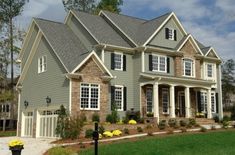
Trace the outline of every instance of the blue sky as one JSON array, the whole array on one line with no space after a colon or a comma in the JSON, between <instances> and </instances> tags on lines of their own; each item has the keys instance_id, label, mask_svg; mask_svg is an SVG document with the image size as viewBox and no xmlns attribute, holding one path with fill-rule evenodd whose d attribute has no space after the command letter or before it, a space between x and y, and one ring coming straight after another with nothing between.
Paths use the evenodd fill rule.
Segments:
<instances>
[{"instance_id":1,"label":"blue sky","mask_svg":"<svg viewBox=\"0 0 235 155\"><path fill-rule=\"evenodd\" d=\"M174 11L188 33L190 33L197 39L207 46L213 46L217 52L223 59L227 59L231 58L235 59L235 0L123 0L124 2L121 13L127 15L133 16L146 19L151 19L166 13ZM26 5L24 11L21 16L17 18L16 22L24 28L28 26L32 17L38 17L63 22L66 14L63 7L62 0L30 0L30 2Z\"/></svg>"}]
</instances>

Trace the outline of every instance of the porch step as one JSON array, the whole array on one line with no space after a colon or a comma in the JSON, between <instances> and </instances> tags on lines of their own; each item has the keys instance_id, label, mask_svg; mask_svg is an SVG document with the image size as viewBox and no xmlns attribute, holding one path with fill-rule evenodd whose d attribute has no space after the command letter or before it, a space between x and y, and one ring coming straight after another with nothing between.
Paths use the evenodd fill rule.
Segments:
<instances>
[{"instance_id":1,"label":"porch step","mask_svg":"<svg viewBox=\"0 0 235 155\"><path fill-rule=\"evenodd\" d=\"M196 120L197 124L201 125L205 125L216 124L214 120L214 119L200 118L196 118Z\"/></svg>"}]
</instances>

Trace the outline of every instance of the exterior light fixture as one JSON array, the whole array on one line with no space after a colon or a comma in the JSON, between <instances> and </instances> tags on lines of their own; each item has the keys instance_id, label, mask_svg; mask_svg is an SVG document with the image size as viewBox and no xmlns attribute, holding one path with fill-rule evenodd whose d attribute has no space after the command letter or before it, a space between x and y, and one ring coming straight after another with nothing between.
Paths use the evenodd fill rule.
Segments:
<instances>
[{"instance_id":1,"label":"exterior light fixture","mask_svg":"<svg viewBox=\"0 0 235 155\"><path fill-rule=\"evenodd\" d=\"M46 98L46 102L48 106L51 102L51 99L48 95Z\"/></svg>"},{"instance_id":2,"label":"exterior light fixture","mask_svg":"<svg viewBox=\"0 0 235 155\"><path fill-rule=\"evenodd\" d=\"M25 108L27 108L29 104L28 101L25 100L24 103Z\"/></svg>"}]
</instances>

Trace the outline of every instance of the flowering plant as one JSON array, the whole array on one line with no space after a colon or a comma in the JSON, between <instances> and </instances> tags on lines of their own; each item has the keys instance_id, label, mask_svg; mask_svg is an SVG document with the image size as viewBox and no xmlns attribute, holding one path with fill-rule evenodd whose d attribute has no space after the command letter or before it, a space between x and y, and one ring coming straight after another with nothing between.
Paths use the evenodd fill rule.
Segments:
<instances>
[{"instance_id":1,"label":"flowering plant","mask_svg":"<svg viewBox=\"0 0 235 155\"><path fill-rule=\"evenodd\" d=\"M23 143L21 140L15 139L13 140L11 140L8 145L10 149L10 150L15 149L23 149L24 144Z\"/></svg>"},{"instance_id":2,"label":"flowering plant","mask_svg":"<svg viewBox=\"0 0 235 155\"><path fill-rule=\"evenodd\" d=\"M113 137L113 133L109 131L106 131L102 134L106 137Z\"/></svg>"},{"instance_id":3,"label":"flowering plant","mask_svg":"<svg viewBox=\"0 0 235 155\"><path fill-rule=\"evenodd\" d=\"M133 125L137 124L138 123L134 120L131 120L127 123Z\"/></svg>"},{"instance_id":4,"label":"flowering plant","mask_svg":"<svg viewBox=\"0 0 235 155\"><path fill-rule=\"evenodd\" d=\"M114 136L119 136L123 133L119 130L115 130L112 132Z\"/></svg>"},{"instance_id":5,"label":"flowering plant","mask_svg":"<svg viewBox=\"0 0 235 155\"><path fill-rule=\"evenodd\" d=\"M196 115L196 117L200 118L204 118L205 116L205 114L203 113L197 112Z\"/></svg>"}]
</instances>

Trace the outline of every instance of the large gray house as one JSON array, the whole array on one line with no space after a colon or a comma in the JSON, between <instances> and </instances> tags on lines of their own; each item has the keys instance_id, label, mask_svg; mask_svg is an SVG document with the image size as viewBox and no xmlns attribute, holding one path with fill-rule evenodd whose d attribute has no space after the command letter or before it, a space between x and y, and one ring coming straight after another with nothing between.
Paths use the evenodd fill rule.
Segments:
<instances>
[{"instance_id":1,"label":"large gray house","mask_svg":"<svg viewBox=\"0 0 235 155\"><path fill-rule=\"evenodd\" d=\"M188 118L195 117L197 112L204 113L208 120L217 115L221 118L223 115L221 91L221 59L213 48L204 45L196 40L191 34L187 33L177 17L173 12L165 14L152 20L148 20L102 11L97 15L93 15L81 12L74 11L70 11L67 16L64 23L55 22L37 18L33 18L23 45L19 58L21 65L21 75L17 85L19 93L18 124L18 135L29 137L54 137L58 110L60 105L64 105L73 117L83 111L89 120L95 111L100 115L101 120L105 121L106 115L111 112L111 103L115 103L120 116L124 116L126 111L132 109L141 112L141 116L145 117L149 113L153 113L156 120L172 118Z\"/></svg>"}]
</instances>

